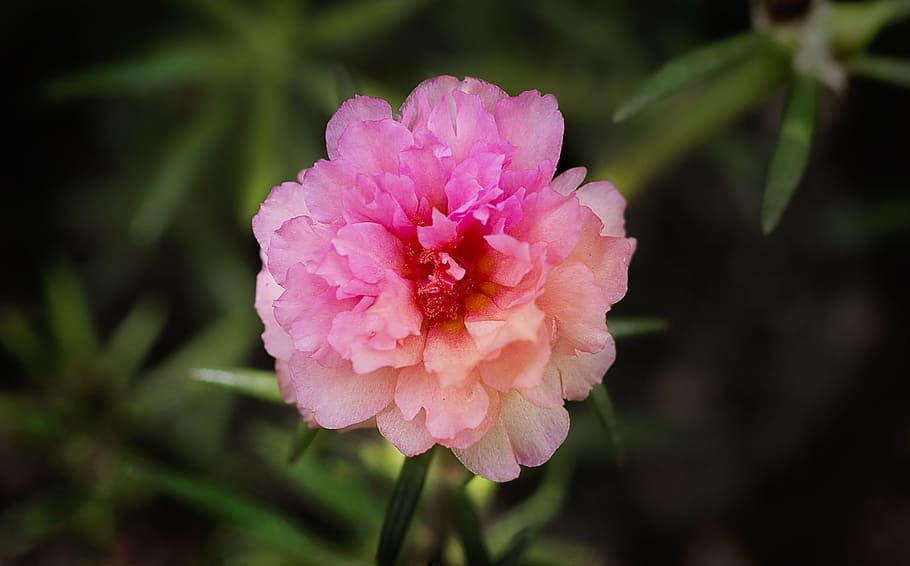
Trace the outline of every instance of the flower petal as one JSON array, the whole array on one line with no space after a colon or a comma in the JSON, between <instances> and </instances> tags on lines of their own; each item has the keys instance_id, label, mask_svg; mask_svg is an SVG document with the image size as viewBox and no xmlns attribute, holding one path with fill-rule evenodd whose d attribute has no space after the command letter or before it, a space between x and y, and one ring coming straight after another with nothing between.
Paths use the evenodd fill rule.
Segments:
<instances>
[{"instance_id":1,"label":"flower petal","mask_svg":"<svg viewBox=\"0 0 910 566\"><path fill-rule=\"evenodd\" d=\"M586 184L577 190L576 194L581 204L591 209L603 223L603 227L600 231L600 235L611 236L625 236L624 212L626 207L626 201L619 191L610 183L606 181L598 181Z\"/></svg>"},{"instance_id":2,"label":"flower petal","mask_svg":"<svg viewBox=\"0 0 910 566\"><path fill-rule=\"evenodd\" d=\"M568 348L594 353L604 349L609 337L604 317L610 306L603 293L598 292L594 275L587 267L580 263L572 261L568 261L550 270L543 293L537 300L537 304L546 314L554 319L556 324L556 346L564 345L568 347L560 350L571 352Z\"/></svg>"},{"instance_id":3,"label":"flower petal","mask_svg":"<svg viewBox=\"0 0 910 566\"><path fill-rule=\"evenodd\" d=\"M432 447L436 442L427 430L425 423L425 414L422 410L410 420L405 419L398 407L393 403L377 415L376 421L379 432L402 452L405 456L410 457L420 454Z\"/></svg>"},{"instance_id":4,"label":"flower petal","mask_svg":"<svg viewBox=\"0 0 910 566\"><path fill-rule=\"evenodd\" d=\"M616 354L614 340L610 337L604 349L596 353L578 352L569 355L553 354L551 358L550 366L558 372L562 386L564 398L570 400L585 400L594 385L601 382L604 375L615 360Z\"/></svg>"},{"instance_id":5,"label":"flower petal","mask_svg":"<svg viewBox=\"0 0 910 566\"><path fill-rule=\"evenodd\" d=\"M525 91L518 96L502 99L497 104L495 114L497 124L502 137L517 148L510 165L511 169L522 170L535 169L543 162L549 162L546 178L551 178L559 158L564 130L564 123L555 97L551 95L541 96L538 91Z\"/></svg>"},{"instance_id":6,"label":"flower petal","mask_svg":"<svg viewBox=\"0 0 910 566\"><path fill-rule=\"evenodd\" d=\"M353 98L345 101L328 122L326 129L326 145L329 159L335 159L339 157L338 142L349 125L357 122L390 119L392 115L391 108L388 102L384 100L365 96L357 95Z\"/></svg>"}]
</instances>

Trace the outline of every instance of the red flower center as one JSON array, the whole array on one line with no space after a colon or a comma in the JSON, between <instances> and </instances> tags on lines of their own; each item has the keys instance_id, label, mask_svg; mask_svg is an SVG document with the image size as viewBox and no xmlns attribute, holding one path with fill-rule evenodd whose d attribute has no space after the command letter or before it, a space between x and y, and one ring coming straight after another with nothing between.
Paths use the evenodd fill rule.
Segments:
<instances>
[{"instance_id":1,"label":"red flower center","mask_svg":"<svg viewBox=\"0 0 910 566\"><path fill-rule=\"evenodd\" d=\"M455 320L464 312L464 292L471 287L472 283L465 270L454 258L447 253L435 250L423 250L417 257L418 274L416 299L424 314L430 321L443 320Z\"/></svg>"}]
</instances>

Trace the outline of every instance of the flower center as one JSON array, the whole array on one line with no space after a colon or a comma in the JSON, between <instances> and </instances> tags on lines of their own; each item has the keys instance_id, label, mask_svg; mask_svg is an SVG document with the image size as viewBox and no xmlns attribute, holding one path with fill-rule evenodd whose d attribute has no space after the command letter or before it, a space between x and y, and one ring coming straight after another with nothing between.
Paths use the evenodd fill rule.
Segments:
<instances>
[{"instance_id":1,"label":"flower center","mask_svg":"<svg viewBox=\"0 0 910 566\"><path fill-rule=\"evenodd\" d=\"M417 257L418 271L416 299L426 317L431 321L457 319L463 312L464 308L463 299L465 291L471 287L472 283L465 269L446 252L434 250L423 250Z\"/></svg>"}]
</instances>

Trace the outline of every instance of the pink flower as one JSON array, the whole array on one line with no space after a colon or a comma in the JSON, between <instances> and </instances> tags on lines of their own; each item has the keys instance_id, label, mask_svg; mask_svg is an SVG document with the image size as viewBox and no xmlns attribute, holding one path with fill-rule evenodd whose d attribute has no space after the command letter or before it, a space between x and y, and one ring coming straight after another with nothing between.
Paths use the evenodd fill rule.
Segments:
<instances>
[{"instance_id":1,"label":"pink flower","mask_svg":"<svg viewBox=\"0 0 910 566\"><path fill-rule=\"evenodd\" d=\"M265 325L263 341L274 358L283 398L296 405L312 425L333 429L371 423L406 456L420 454L437 443L450 448L469 470L496 482L518 477L521 465L538 466L547 461L568 435L569 419L563 400L583 400L613 362L616 353L603 316L627 291L627 269L636 242L624 236L624 198L608 182L593 182L578 188L586 173L579 167L553 178L562 143L563 120L554 97L530 90L512 98L494 85L469 77L462 81L446 76L425 81L413 91L395 117L386 101L358 96L345 102L328 123L326 135L328 158L301 172L298 180L275 187L252 222L264 265L257 279L256 308Z\"/></svg>"}]
</instances>

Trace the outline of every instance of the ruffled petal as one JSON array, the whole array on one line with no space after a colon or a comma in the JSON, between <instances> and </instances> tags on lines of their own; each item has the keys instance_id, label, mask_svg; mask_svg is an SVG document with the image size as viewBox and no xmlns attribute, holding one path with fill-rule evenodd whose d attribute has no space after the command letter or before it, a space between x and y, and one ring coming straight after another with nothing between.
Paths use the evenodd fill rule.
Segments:
<instances>
[{"instance_id":1,"label":"ruffled petal","mask_svg":"<svg viewBox=\"0 0 910 566\"><path fill-rule=\"evenodd\" d=\"M495 119L502 137L517 148L511 162L510 168L519 170L536 169L543 161L548 163L545 177L549 179L553 174L560 155L564 130L564 123L555 97L551 95L542 95L537 91L525 91L518 96L500 100L496 106Z\"/></svg>"},{"instance_id":2,"label":"ruffled petal","mask_svg":"<svg viewBox=\"0 0 910 566\"><path fill-rule=\"evenodd\" d=\"M405 456L410 457L423 453L434 445L436 441L428 431L425 424L425 413L421 411L411 419L405 419L398 407L394 404L390 404L386 409L377 415L376 421L379 432L402 452Z\"/></svg>"},{"instance_id":3,"label":"ruffled petal","mask_svg":"<svg viewBox=\"0 0 910 566\"><path fill-rule=\"evenodd\" d=\"M582 400L588 397L591 389L594 385L601 382L604 375L615 360L616 354L614 341L611 336L603 350L595 353L579 352L570 355L552 354L549 371L557 371L562 387L562 396L568 400Z\"/></svg>"},{"instance_id":4,"label":"ruffled petal","mask_svg":"<svg viewBox=\"0 0 910 566\"><path fill-rule=\"evenodd\" d=\"M326 129L326 145L329 159L336 159L339 155L338 142L347 127L353 123L364 121L374 121L392 118L391 107L386 100L357 95L353 98L345 101L328 122Z\"/></svg>"}]
</instances>

